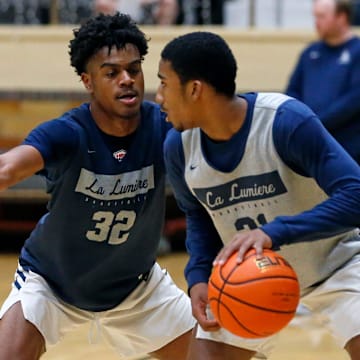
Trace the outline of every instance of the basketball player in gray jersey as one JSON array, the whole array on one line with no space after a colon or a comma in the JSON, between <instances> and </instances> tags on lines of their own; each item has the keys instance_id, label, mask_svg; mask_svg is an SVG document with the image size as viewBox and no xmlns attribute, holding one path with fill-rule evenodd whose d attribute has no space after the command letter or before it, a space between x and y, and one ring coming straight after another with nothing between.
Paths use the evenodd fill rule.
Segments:
<instances>
[{"instance_id":1,"label":"basketball player in gray jersey","mask_svg":"<svg viewBox=\"0 0 360 360\"><path fill-rule=\"evenodd\" d=\"M185 359L193 322L190 301L186 294L175 285L167 272L162 270L155 260L164 217L165 191L165 171L163 157L163 143L170 126L166 123L158 105L143 100L144 84L142 61L147 52L148 46L146 37L127 15L117 14L113 16L99 15L75 30L70 45L70 61L90 95L89 101L55 119L41 124L31 132L21 145L0 156L0 191L35 173L45 176L48 191L51 195L47 213L42 217L22 248L11 292L0 310L0 359L29 360L38 359L47 347L57 344L62 337L81 324L92 323L119 357L142 356L149 354L158 359Z\"/></svg>"},{"instance_id":2,"label":"basketball player in gray jersey","mask_svg":"<svg viewBox=\"0 0 360 360\"><path fill-rule=\"evenodd\" d=\"M179 205L186 214L187 222L186 244L190 257L185 270L194 315L199 322L191 346L190 359L203 360L226 359L247 360L254 356L269 357L277 336L251 340L238 337L219 327L208 307L207 284L213 265L220 266L236 251L239 263L248 249L255 248L259 258L264 248L271 248L280 252L294 267L300 279L302 304L315 314L321 314L329 330L354 360L360 360L360 318L356 315L360 309L360 240L358 227L360 216L360 168L327 131L313 112L304 104L285 95L272 93L251 93L235 95L236 61L226 42L219 36L206 32L195 32L175 38L162 50L158 73L160 83L156 97L175 129L170 131L164 146L166 167Z\"/></svg>"}]
</instances>

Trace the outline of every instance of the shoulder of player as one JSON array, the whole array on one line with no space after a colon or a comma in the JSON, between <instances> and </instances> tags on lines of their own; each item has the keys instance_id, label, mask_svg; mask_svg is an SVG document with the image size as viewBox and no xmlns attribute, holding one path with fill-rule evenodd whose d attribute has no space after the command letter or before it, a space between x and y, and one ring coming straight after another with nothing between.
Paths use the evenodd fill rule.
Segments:
<instances>
[{"instance_id":1,"label":"shoulder of player","mask_svg":"<svg viewBox=\"0 0 360 360\"><path fill-rule=\"evenodd\" d=\"M161 141L164 141L166 136L168 132L172 127L171 123L166 121L166 113L164 113L159 105L153 102L144 100L141 106L141 129L146 132L150 136L154 136Z\"/></svg>"},{"instance_id":2,"label":"shoulder of player","mask_svg":"<svg viewBox=\"0 0 360 360\"><path fill-rule=\"evenodd\" d=\"M166 164L173 164L169 167L172 168L176 164L182 166L184 159L184 150L182 140L182 134L175 129L171 129L167 134L164 144L164 156ZM169 169L168 167L168 171L172 171Z\"/></svg>"},{"instance_id":3,"label":"shoulder of player","mask_svg":"<svg viewBox=\"0 0 360 360\"><path fill-rule=\"evenodd\" d=\"M182 133L181 133L173 128L168 131L165 142L165 149L170 150L175 150L175 148L179 148L182 144Z\"/></svg>"},{"instance_id":4,"label":"shoulder of player","mask_svg":"<svg viewBox=\"0 0 360 360\"><path fill-rule=\"evenodd\" d=\"M277 110L286 102L294 99L283 93L275 92L260 92L256 94L256 99L254 105L255 108L267 109L272 110Z\"/></svg>"},{"instance_id":5,"label":"shoulder of player","mask_svg":"<svg viewBox=\"0 0 360 360\"><path fill-rule=\"evenodd\" d=\"M54 126L61 126L71 128L74 130L83 127L79 124L83 123L87 123L89 118L91 117L90 111L88 103L84 103L79 106L75 108L71 109L63 114L57 118L52 120L54 122Z\"/></svg>"},{"instance_id":6,"label":"shoulder of player","mask_svg":"<svg viewBox=\"0 0 360 360\"><path fill-rule=\"evenodd\" d=\"M54 133L65 131L70 132L78 132L78 131L81 127L79 123L76 120L74 109L67 112L56 118L45 121L39 124L34 130L40 129L41 130L50 131Z\"/></svg>"},{"instance_id":7,"label":"shoulder of player","mask_svg":"<svg viewBox=\"0 0 360 360\"><path fill-rule=\"evenodd\" d=\"M145 100L144 100L141 106L141 113L142 119L144 119L146 124L152 123L156 126L159 126L167 132L171 127L172 127L170 123L166 122L166 113L164 113L161 109L160 105L157 104L151 101Z\"/></svg>"},{"instance_id":8,"label":"shoulder of player","mask_svg":"<svg viewBox=\"0 0 360 360\"><path fill-rule=\"evenodd\" d=\"M74 118L76 118L75 114L81 106L78 108L72 109L58 117L41 123L37 126L29 133L27 137L27 141L33 143L42 143L46 138L46 142L54 143L71 144L75 145L77 143L82 127L80 123Z\"/></svg>"},{"instance_id":9,"label":"shoulder of player","mask_svg":"<svg viewBox=\"0 0 360 360\"><path fill-rule=\"evenodd\" d=\"M299 125L302 121L307 121L311 118L317 117L316 116L313 111L306 105L302 102L296 99L281 93L261 92L257 94L256 104L255 102L255 108L259 108L264 111L268 110L272 114L275 110L274 124L276 127L280 123L284 123L287 127L289 126L293 128Z\"/></svg>"},{"instance_id":10,"label":"shoulder of player","mask_svg":"<svg viewBox=\"0 0 360 360\"><path fill-rule=\"evenodd\" d=\"M302 123L306 123L310 120L314 120L318 118L313 111L304 103L296 99L292 98L289 98L281 104L280 104L277 110L274 120L274 125L278 127L281 122L281 126L289 127L293 129L299 127Z\"/></svg>"},{"instance_id":11,"label":"shoulder of player","mask_svg":"<svg viewBox=\"0 0 360 360\"><path fill-rule=\"evenodd\" d=\"M287 97L287 98L283 103L279 105L278 111L287 111L292 112L292 113L301 115L301 116L306 118L309 116L315 116L314 112L304 103L303 102L291 97Z\"/></svg>"},{"instance_id":12,"label":"shoulder of player","mask_svg":"<svg viewBox=\"0 0 360 360\"><path fill-rule=\"evenodd\" d=\"M162 113L159 105L151 101L145 100L144 100L141 105L141 111L142 117L160 120L161 118L161 113Z\"/></svg>"}]
</instances>

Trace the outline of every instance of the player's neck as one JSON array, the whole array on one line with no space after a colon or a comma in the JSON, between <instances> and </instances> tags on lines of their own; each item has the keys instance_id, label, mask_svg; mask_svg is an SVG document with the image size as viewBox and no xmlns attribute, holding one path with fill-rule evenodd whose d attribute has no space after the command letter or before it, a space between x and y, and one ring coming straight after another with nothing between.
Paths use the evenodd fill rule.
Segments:
<instances>
[{"instance_id":1,"label":"player's neck","mask_svg":"<svg viewBox=\"0 0 360 360\"><path fill-rule=\"evenodd\" d=\"M227 141L236 133L240 130L244 123L247 111L247 102L242 98L236 96L232 99L224 98L213 102L211 106L207 107L208 109L207 114L203 117L206 119L204 124L201 127L202 129L210 139L217 141Z\"/></svg>"},{"instance_id":2,"label":"player's neck","mask_svg":"<svg viewBox=\"0 0 360 360\"><path fill-rule=\"evenodd\" d=\"M138 115L131 118L122 118L118 116L113 116L99 108L98 106L91 104L90 107L90 111L95 122L100 129L105 133L109 135L121 137L126 136L132 133L136 130L139 125L140 121L140 112Z\"/></svg>"}]
</instances>

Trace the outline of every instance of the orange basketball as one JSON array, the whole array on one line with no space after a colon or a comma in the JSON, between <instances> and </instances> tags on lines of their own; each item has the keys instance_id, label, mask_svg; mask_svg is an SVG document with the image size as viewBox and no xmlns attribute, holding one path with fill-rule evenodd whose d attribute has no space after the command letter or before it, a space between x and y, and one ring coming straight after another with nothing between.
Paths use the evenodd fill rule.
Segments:
<instances>
[{"instance_id":1,"label":"orange basketball","mask_svg":"<svg viewBox=\"0 0 360 360\"><path fill-rule=\"evenodd\" d=\"M221 326L236 335L246 338L257 338L266 337L276 333L288 324L294 316L299 302L300 292L297 276L290 264L280 254L268 249L264 249L262 259L256 259L256 253L253 249L246 253L242 263L236 264L237 252L232 255L224 265L214 267L208 284L208 296L210 307L215 318Z\"/></svg>"}]
</instances>

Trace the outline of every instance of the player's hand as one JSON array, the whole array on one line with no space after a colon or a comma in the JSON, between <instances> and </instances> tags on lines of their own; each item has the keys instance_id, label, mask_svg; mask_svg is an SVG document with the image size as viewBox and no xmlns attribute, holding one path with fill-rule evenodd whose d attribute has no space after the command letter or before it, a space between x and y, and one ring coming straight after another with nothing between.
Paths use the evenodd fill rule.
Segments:
<instances>
[{"instance_id":1,"label":"player's hand","mask_svg":"<svg viewBox=\"0 0 360 360\"><path fill-rule=\"evenodd\" d=\"M196 319L203 330L208 331L217 331L220 327L216 320L208 319L206 312L207 307L208 303L208 283L198 283L193 286L190 290L190 294L192 307L192 311L193 315Z\"/></svg>"},{"instance_id":2,"label":"player's hand","mask_svg":"<svg viewBox=\"0 0 360 360\"><path fill-rule=\"evenodd\" d=\"M270 237L260 229L254 229L254 230L239 232L235 235L229 244L225 245L221 251L217 255L213 263L214 266L219 265L223 265L226 261L234 252L238 251L237 263L241 263L243 260L244 254L249 250L253 248L256 250L257 258L261 258L263 255L263 248L272 248L272 241Z\"/></svg>"}]
</instances>

